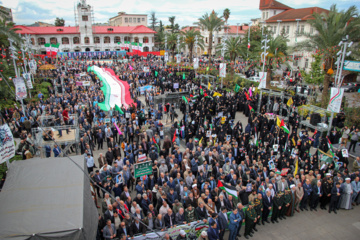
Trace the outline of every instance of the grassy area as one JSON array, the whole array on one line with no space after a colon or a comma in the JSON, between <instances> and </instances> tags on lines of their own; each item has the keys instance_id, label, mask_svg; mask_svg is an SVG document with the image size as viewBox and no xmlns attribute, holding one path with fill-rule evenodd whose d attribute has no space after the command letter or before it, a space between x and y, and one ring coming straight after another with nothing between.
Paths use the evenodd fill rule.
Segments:
<instances>
[{"instance_id":1,"label":"grassy area","mask_svg":"<svg viewBox=\"0 0 360 240\"><path fill-rule=\"evenodd\" d=\"M0 165L0 178L3 178L4 175L8 169L7 170L6 162L5 162L1 164ZM8 161L10 162L10 163L14 161L22 160L22 156L20 155L16 155Z\"/></svg>"}]
</instances>

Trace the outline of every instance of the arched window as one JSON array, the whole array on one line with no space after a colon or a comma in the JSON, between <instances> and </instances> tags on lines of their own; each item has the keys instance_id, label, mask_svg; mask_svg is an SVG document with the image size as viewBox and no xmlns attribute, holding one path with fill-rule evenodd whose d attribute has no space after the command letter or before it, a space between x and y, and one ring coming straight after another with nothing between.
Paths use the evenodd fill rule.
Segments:
<instances>
[{"instance_id":1,"label":"arched window","mask_svg":"<svg viewBox=\"0 0 360 240\"><path fill-rule=\"evenodd\" d=\"M87 44L91 43L90 42L89 37L85 37L84 39L84 43Z\"/></svg>"},{"instance_id":2,"label":"arched window","mask_svg":"<svg viewBox=\"0 0 360 240\"><path fill-rule=\"evenodd\" d=\"M57 44L57 38L53 37L51 38L50 39L50 43L53 44Z\"/></svg>"},{"instance_id":3,"label":"arched window","mask_svg":"<svg viewBox=\"0 0 360 240\"><path fill-rule=\"evenodd\" d=\"M104 43L110 43L110 37L104 37Z\"/></svg>"},{"instance_id":4,"label":"arched window","mask_svg":"<svg viewBox=\"0 0 360 240\"><path fill-rule=\"evenodd\" d=\"M80 40L79 37L74 37L73 39L73 43L76 44L80 44Z\"/></svg>"},{"instance_id":5,"label":"arched window","mask_svg":"<svg viewBox=\"0 0 360 240\"><path fill-rule=\"evenodd\" d=\"M38 37L38 45L45 45L45 42L46 44L45 38L40 37L39 39Z\"/></svg>"},{"instance_id":6,"label":"arched window","mask_svg":"<svg viewBox=\"0 0 360 240\"><path fill-rule=\"evenodd\" d=\"M134 40L135 43L138 43L139 42L139 38L137 37L135 37Z\"/></svg>"},{"instance_id":7,"label":"arched window","mask_svg":"<svg viewBox=\"0 0 360 240\"><path fill-rule=\"evenodd\" d=\"M149 43L149 38L148 37L144 37L143 39L143 43Z\"/></svg>"},{"instance_id":8,"label":"arched window","mask_svg":"<svg viewBox=\"0 0 360 240\"><path fill-rule=\"evenodd\" d=\"M124 41L131 41L130 38L131 37L126 36L124 39Z\"/></svg>"},{"instance_id":9,"label":"arched window","mask_svg":"<svg viewBox=\"0 0 360 240\"><path fill-rule=\"evenodd\" d=\"M31 38L31 44L34 45L35 45L35 39L33 38Z\"/></svg>"},{"instance_id":10,"label":"arched window","mask_svg":"<svg viewBox=\"0 0 360 240\"><path fill-rule=\"evenodd\" d=\"M99 44L100 42L100 37L94 37L94 42L95 44Z\"/></svg>"},{"instance_id":11,"label":"arched window","mask_svg":"<svg viewBox=\"0 0 360 240\"><path fill-rule=\"evenodd\" d=\"M143 52L149 52L149 47L145 46L147 47L143 47Z\"/></svg>"},{"instance_id":12,"label":"arched window","mask_svg":"<svg viewBox=\"0 0 360 240\"><path fill-rule=\"evenodd\" d=\"M62 40L62 44L69 44L69 38L65 37L63 37Z\"/></svg>"},{"instance_id":13,"label":"arched window","mask_svg":"<svg viewBox=\"0 0 360 240\"><path fill-rule=\"evenodd\" d=\"M114 42L115 44L119 42L121 42L121 38L119 36L115 36L117 37L114 37Z\"/></svg>"}]
</instances>

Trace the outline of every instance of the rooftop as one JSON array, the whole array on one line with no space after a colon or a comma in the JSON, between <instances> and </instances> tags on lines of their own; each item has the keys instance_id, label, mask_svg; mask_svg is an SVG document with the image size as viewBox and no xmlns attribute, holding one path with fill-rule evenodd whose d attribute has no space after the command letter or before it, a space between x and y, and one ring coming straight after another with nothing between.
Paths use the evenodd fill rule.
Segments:
<instances>
[{"instance_id":1,"label":"rooftop","mask_svg":"<svg viewBox=\"0 0 360 240\"><path fill-rule=\"evenodd\" d=\"M292 8L275 0L260 0L259 8L260 10L269 9L281 9L285 10L292 9Z\"/></svg>"},{"instance_id":2,"label":"rooftop","mask_svg":"<svg viewBox=\"0 0 360 240\"><path fill-rule=\"evenodd\" d=\"M301 21L305 21L311 19L313 19L313 13L324 13L322 12L328 13L329 11L325 9L317 7L310 7L310 8L290 9L280 13L266 20L266 23L270 23L277 22L277 20L281 20L284 22L293 22L297 20L295 19L301 19Z\"/></svg>"}]
</instances>

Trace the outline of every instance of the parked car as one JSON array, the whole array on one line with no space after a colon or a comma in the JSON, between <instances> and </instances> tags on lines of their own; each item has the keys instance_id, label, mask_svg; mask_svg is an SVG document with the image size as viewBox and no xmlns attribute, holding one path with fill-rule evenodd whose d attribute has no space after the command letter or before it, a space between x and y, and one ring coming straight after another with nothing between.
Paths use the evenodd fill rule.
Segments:
<instances>
[{"instance_id":1,"label":"parked car","mask_svg":"<svg viewBox=\"0 0 360 240\"><path fill-rule=\"evenodd\" d=\"M357 92L360 88L360 84L354 83L348 83L346 84L345 84L340 88L344 89L344 92Z\"/></svg>"}]
</instances>

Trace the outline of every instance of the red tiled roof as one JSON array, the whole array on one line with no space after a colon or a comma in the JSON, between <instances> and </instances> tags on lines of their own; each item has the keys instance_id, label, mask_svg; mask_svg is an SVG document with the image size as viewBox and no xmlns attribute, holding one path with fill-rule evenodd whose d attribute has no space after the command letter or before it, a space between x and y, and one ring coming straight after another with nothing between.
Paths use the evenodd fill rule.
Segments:
<instances>
[{"instance_id":1,"label":"red tiled roof","mask_svg":"<svg viewBox=\"0 0 360 240\"><path fill-rule=\"evenodd\" d=\"M246 30L248 30L249 26L240 26L234 25L230 25L226 27L228 27L228 30L227 30L229 34L241 34L245 33Z\"/></svg>"},{"instance_id":2,"label":"red tiled roof","mask_svg":"<svg viewBox=\"0 0 360 240\"><path fill-rule=\"evenodd\" d=\"M290 22L297 21L294 19L301 19L301 21L305 21L313 18L313 13L319 13L319 14L323 12L328 13L329 11L325 9L317 7L311 7L311 8L291 9L280 13L266 20L267 23L277 22L277 20L281 20L284 22Z\"/></svg>"},{"instance_id":3,"label":"red tiled roof","mask_svg":"<svg viewBox=\"0 0 360 240\"><path fill-rule=\"evenodd\" d=\"M17 31L19 33L23 34L42 35L65 34L79 34L78 28L76 27L69 27L71 26L65 27L31 27L20 25L18 25L13 28L17 28L22 29ZM152 33L156 33L156 32L149 28L142 25L138 25L140 26L125 27L115 26L94 26L94 34L120 34L118 33L127 34ZM113 31L108 31L109 28L113 29ZM61 31L58 30L61 29Z\"/></svg>"},{"instance_id":4,"label":"red tiled roof","mask_svg":"<svg viewBox=\"0 0 360 240\"><path fill-rule=\"evenodd\" d=\"M267 9L286 9L284 10L292 9L292 8L275 0L260 0L259 8L260 10Z\"/></svg>"},{"instance_id":5,"label":"red tiled roof","mask_svg":"<svg viewBox=\"0 0 360 240\"><path fill-rule=\"evenodd\" d=\"M180 30L183 32L184 32L194 29L196 31L200 31L200 28L199 27L190 26L186 27Z\"/></svg>"}]
</instances>

